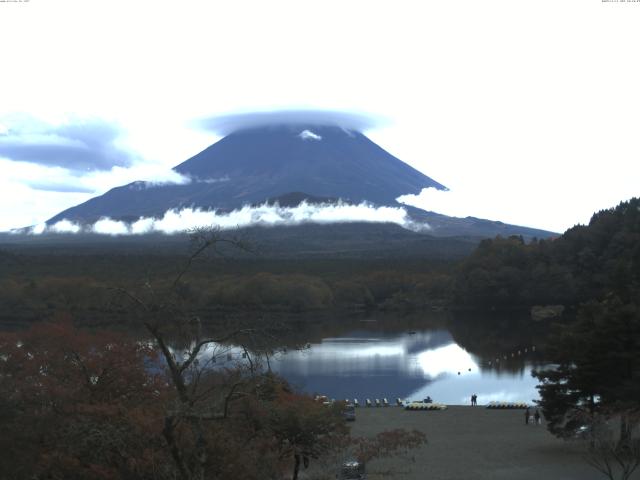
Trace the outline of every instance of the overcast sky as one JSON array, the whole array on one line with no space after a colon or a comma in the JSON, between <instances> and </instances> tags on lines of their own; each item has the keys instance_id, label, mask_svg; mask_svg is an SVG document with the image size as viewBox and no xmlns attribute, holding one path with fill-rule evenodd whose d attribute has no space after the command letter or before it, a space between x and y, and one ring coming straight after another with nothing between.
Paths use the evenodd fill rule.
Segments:
<instances>
[{"instance_id":1,"label":"overcast sky","mask_svg":"<svg viewBox=\"0 0 640 480\"><path fill-rule=\"evenodd\" d=\"M557 231L588 221L592 213L640 194L640 2L589 0L324 1L95 1L34 0L18 2L0 1L0 230L42 222L60 211L126 182L176 180L170 169L220 138L214 133L199 128L198 119L256 111L307 108L370 115L374 120L366 133L380 146L450 189L444 193L429 192L411 201L426 209L457 216L474 216Z\"/></svg>"}]
</instances>

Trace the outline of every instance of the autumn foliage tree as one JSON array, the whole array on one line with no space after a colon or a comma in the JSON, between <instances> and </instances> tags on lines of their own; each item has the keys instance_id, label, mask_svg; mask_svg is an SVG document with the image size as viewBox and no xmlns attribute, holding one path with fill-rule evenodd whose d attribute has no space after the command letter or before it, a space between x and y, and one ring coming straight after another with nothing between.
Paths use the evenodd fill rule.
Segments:
<instances>
[{"instance_id":1,"label":"autumn foliage tree","mask_svg":"<svg viewBox=\"0 0 640 480\"><path fill-rule=\"evenodd\" d=\"M192 477L197 470L207 473L205 478L238 478L249 479L282 478L283 473L295 471L305 459L316 458L327 452L335 440L348 434L339 409L322 405L305 395L295 394L281 378L267 372L255 376L241 368L222 368L199 380L198 393L207 398L192 397L188 410L182 405L179 394L158 362L159 357L152 345L109 332L92 333L76 328L69 320L38 324L27 331L0 335L0 428L0 479L44 478L57 479L175 479L186 473ZM187 389L191 388L194 378L185 376Z\"/></svg>"},{"instance_id":2,"label":"autumn foliage tree","mask_svg":"<svg viewBox=\"0 0 640 480\"><path fill-rule=\"evenodd\" d=\"M301 465L307 468L311 459L317 459L328 453L338 444L342 443L348 436L348 431L342 413L343 403L335 403L326 405L308 396L295 394L287 388L279 388L273 402L269 405L265 415L269 424L269 429L273 434L280 457L292 462L292 479L297 480Z\"/></svg>"},{"instance_id":3,"label":"autumn foliage tree","mask_svg":"<svg viewBox=\"0 0 640 480\"><path fill-rule=\"evenodd\" d=\"M3 478L103 479L156 478L170 467L162 454L163 446L159 441L157 417L164 404L167 392L166 385L161 376L151 373L147 367L156 356L155 351L147 345L110 332L90 333L75 329L68 319L56 323L36 325L27 331L0 335L0 387L2 434L0 438L0 469Z\"/></svg>"}]
</instances>

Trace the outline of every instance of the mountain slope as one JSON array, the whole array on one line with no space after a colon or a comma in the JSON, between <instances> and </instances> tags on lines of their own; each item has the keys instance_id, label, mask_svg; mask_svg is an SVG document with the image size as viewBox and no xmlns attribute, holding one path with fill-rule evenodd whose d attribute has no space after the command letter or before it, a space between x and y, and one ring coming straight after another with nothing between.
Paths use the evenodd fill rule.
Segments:
<instances>
[{"instance_id":1,"label":"mountain slope","mask_svg":"<svg viewBox=\"0 0 640 480\"><path fill-rule=\"evenodd\" d=\"M182 185L151 185L144 182L137 182L113 189L101 196L64 211L50 219L47 223L54 223L65 218L73 221L92 222L104 216L120 219L132 219L141 216L159 216L170 208L197 207L207 209L233 210L247 204L254 204L292 192L304 192L312 196L338 198L357 203L365 201L383 205L395 204L397 196L410 193L416 194L426 187L445 189L442 185L409 166L384 150L360 133L329 126L290 126L286 125L245 130L232 133L188 160L175 167L175 171L191 179L190 183Z\"/></svg>"},{"instance_id":2,"label":"mountain slope","mask_svg":"<svg viewBox=\"0 0 640 480\"><path fill-rule=\"evenodd\" d=\"M173 169L188 181L183 184L157 184L138 182L115 188L102 195L64 211L48 220L49 225L64 219L83 224L91 224L104 217L131 222L143 217L161 217L170 209L196 208L226 212L246 206L277 202L282 206L293 207L304 200L308 203L334 203L339 200L353 204L365 202L378 206L402 207L407 211L411 220L432 227L424 232L436 236L462 236L476 239L497 236L521 235L526 238L552 236L551 232L473 218L455 218L399 204L395 199L402 195L419 193L427 187L446 190L444 186L401 161L358 132L334 126L302 124L281 124L237 130Z\"/></svg>"}]
</instances>

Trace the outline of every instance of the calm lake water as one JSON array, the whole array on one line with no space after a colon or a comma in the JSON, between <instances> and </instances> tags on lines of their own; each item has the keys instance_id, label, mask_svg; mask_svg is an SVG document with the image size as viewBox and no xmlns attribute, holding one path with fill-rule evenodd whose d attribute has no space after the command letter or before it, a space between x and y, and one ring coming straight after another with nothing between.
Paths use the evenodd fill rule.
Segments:
<instances>
[{"instance_id":1,"label":"calm lake water","mask_svg":"<svg viewBox=\"0 0 640 480\"><path fill-rule=\"evenodd\" d=\"M291 349L270 358L271 368L285 378L296 388L311 394L317 393L336 399L358 399L361 404L366 399L386 398L393 403L397 397L406 400L418 400L430 396L434 401L449 404L469 404L471 394L477 394L479 406L494 401L516 401L529 402L539 398L536 379L531 376L532 369L544 365L537 353L532 351L535 336L535 326L527 318L500 320L471 317L452 323L421 318L413 322L403 322L393 316L391 321L347 321L319 323L316 329L308 332L302 326L298 332L298 339L311 338L308 348L301 350ZM212 345L202 352L203 365L215 357L217 367L232 367L246 362L242 349L231 345ZM508 349L497 345L518 345ZM441 326L428 328L423 326L435 324Z\"/></svg>"},{"instance_id":2,"label":"calm lake water","mask_svg":"<svg viewBox=\"0 0 640 480\"><path fill-rule=\"evenodd\" d=\"M536 388L537 380L530 375L535 359L530 347L524 353L524 347L518 352L497 352L488 359L482 359L468 352L456 342L447 330L406 331L395 333L358 329L333 337L325 338L302 351L295 350L280 354L271 363L272 368L301 390L311 393L319 393L335 399L356 398L363 404L365 398L387 398L393 402L398 397L405 399L422 399L430 396L434 401L449 404L469 404L471 394L478 394L478 405L494 401L530 401L539 398ZM502 369L496 359L502 360Z\"/></svg>"}]
</instances>

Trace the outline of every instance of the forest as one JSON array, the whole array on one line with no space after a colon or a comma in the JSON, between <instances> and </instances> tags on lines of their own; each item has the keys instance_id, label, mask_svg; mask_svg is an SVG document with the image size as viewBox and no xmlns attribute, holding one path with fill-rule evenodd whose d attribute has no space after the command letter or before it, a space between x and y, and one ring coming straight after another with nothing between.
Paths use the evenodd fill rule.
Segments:
<instances>
[{"instance_id":1,"label":"forest","mask_svg":"<svg viewBox=\"0 0 640 480\"><path fill-rule=\"evenodd\" d=\"M589 457L598 470L612 478L611 464L619 465L626 479L640 464L640 440L635 432L640 422L640 199L634 198L615 207L594 214L589 224L572 228L556 239L525 242L520 238L498 238L481 242L476 251L459 265L455 276L453 299L459 304L483 309L508 308L537 305L558 304L569 309L564 315L549 322L545 325L544 355L551 366L538 368L533 374L539 381L540 405L552 433L562 438L574 438L579 431L589 439ZM618 432L610 433L612 423L618 425Z\"/></svg>"},{"instance_id":2,"label":"forest","mask_svg":"<svg viewBox=\"0 0 640 480\"><path fill-rule=\"evenodd\" d=\"M393 258L307 258L283 259L260 255L259 246L248 244L246 253L239 256L204 256L192 265L190 276L179 286L196 308L203 312L225 311L279 311L302 312L338 309L359 310L376 308L402 310L431 308L512 309L528 310L535 305L563 305L571 309L588 300L602 297L611 288L628 299L637 291L640 250L638 199L633 199L615 208L596 213L588 225L574 227L555 239L525 241L520 237L486 239L469 255L461 260L456 256ZM148 281L161 286L169 283L190 253L187 241L180 250L122 253L78 248L54 254L35 249L31 250L6 248L0 251L0 266L4 272L0 280L0 309L9 317L5 321L26 322L49 317L55 312L66 311L89 323L114 321L118 313L112 311L110 286L131 287Z\"/></svg>"},{"instance_id":3,"label":"forest","mask_svg":"<svg viewBox=\"0 0 640 480\"><path fill-rule=\"evenodd\" d=\"M551 240L536 240L526 243L519 237L489 239L482 241L474 253L462 262L456 272L453 295L453 303L480 308L503 308L552 304L560 304L573 307L592 299L600 299L612 292L626 300L636 298L640 281L640 201L635 198L614 208L596 213L588 225L575 226L559 237Z\"/></svg>"},{"instance_id":4,"label":"forest","mask_svg":"<svg viewBox=\"0 0 640 480\"><path fill-rule=\"evenodd\" d=\"M180 281L180 289L205 318L215 321L216 312L313 312L333 310L359 311L375 308L442 306L449 301L451 293L450 261L413 259L405 260L379 259L322 259L276 260L253 255L249 258L229 258L203 257L193 263L189 276ZM148 281L161 287L170 284L190 253L186 242L180 253L135 255L79 253L54 255L4 251L0 263L6 274L0 278L0 307L4 317L2 321L18 324L46 318L61 310L69 312L79 321L89 324L110 324L118 321L120 313L113 304L113 287L133 288Z\"/></svg>"},{"instance_id":5,"label":"forest","mask_svg":"<svg viewBox=\"0 0 640 480\"><path fill-rule=\"evenodd\" d=\"M486 239L466 258L343 258L271 259L250 255L252 246L218 231L198 230L184 253L99 253L79 250L56 254L7 248L0 252L0 309L5 330L0 336L0 478L106 479L297 478L301 470L319 459L347 454L365 460L406 451L426 443L424 435L416 431L388 431L375 438L352 438L345 426L340 401L328 406L298 391L270 371L269 357L285 344L281 326L324 312L411 311L529 311L533 306L562 305L565 313L536 327L545 337L539 348L551 367L537 369L542 409L551 432L566 439L580 428L619 419L620 431L613 454L639 459L640 443L633 433L640 420L640 199L636 198L595 214L587 226L575 226L556 239L524 241L521 237ZM232 368L216 367L216 358L227 353L211 347L232 343L243 348L243 361ZM459 322L478 322L478 316L461 316L453 329L476 337L476 324L460 328ZM243 256L220 256L224 244L248 253ZM126 332L135 327L144 332L147 343ZM484 339L501 336L500 327L493 325ZM235 321L244 312L252 321Z\"/></svg>"}]
</instances>

